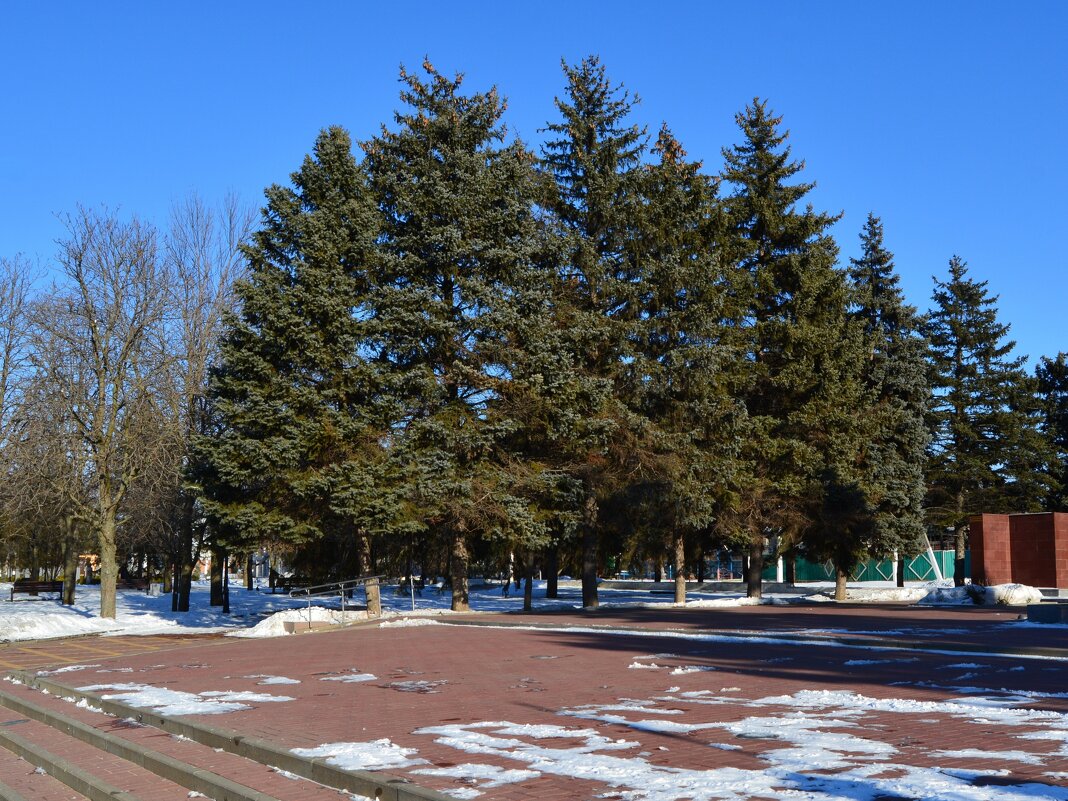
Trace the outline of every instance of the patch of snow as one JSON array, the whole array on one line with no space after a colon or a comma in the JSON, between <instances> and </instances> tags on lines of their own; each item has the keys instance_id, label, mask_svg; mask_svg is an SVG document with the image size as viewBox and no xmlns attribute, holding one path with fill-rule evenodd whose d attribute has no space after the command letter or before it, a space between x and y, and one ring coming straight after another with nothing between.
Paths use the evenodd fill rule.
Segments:
<instances>
[{"instance_id":1,"label":"patch of snow","mask_svg":"<svg viewBox=\"0 0 1068 801\"><path fill-rule=\"evenodd\" d=\"M301 684L300 680L290 678L281 676L277 676L262 674L254 674L243 677L250 679L261 679L255 683L262 685Z\"/></svg>"},{"instance_id":2,"label":"patch of snow","mask_svg":"<svg viewBox=\"0 0 1068 801\"><path fill-rule=\"evenodd\" d=\"M758 770L727 767L709 770L674 768L651 763L641 755L622 756L606 742L573 731L574 747L552 747L511 735L512 723L492 722L426 727L415 732L434 737L436 742L464 753L486 755L512 760L538 773L576 778L600 783L620 791L615 794L627 801L675 801L681 797L695 801L742 801L755 797L785 801L869 801L889 797L923 798L932 801L1034 801L1063 801L1068 798L1068 789L1034 783L1006 786L975 784L976 779L997 773L974 771L955 771L895 765L888 761L894 752L892 746L841 733L821 732L806 723L806 716L794 715L793 726L784 726L781 719L757 719L719 726L735 726L740 733L767 734L787 741L791 747L763 752L759 756L768 766ZM823 725L848 726L850 721L831 720ZM832 774L824 773L836 764L845 766Z\"/></svg>"},{"instance_id":3,"label":"patch of snow","mask_svg":"<svg viewBox=\"0 0 1068 801\"><path fill-rule=\"evenodd\" d=\"M69 672L80 671L93 668L99 668L100 664L89 664L87 665L70 665L57 668L50 670L37 671L37 675L44 676L60 674Z\"/></svg>"},{"instance_id":4,"label":"patch of snow","mask_svg":"<svg viewBox=\"0 0 1068 801\"><path fill-rule=\"evenodd\" d=\"M426 764L426 760L416 757L417 749L402 747L393 743L387 737L367 742L341 742L324 744L315 748L300 748L292 749L293 754L308 758L324 758L328 763L346 770L380 770Z\"/></svg>"},{"instance_id":5,"label":"patch of snow","mask_svg":"<svg viewBox=\"0 0 1068 801\"><path fill-rule=\"evenodd\" d=\"M535 770L513 769L506 769L496 765L472 763L463 763L451 767L439 768L424 768L410 771L415 774L451 777L474 782L482 780L478 787L482 789L488 789L519 782L538 777L541 773Z\"/></svg>"},{"instance_id":6,"label":"patch of snow","mask_svg":"<svg viewBox=\"0 0 1068 801\"><path fill-rule=\"evenodd\" d=\"M377 676L369 673L359 672L354 669L357 672L332 676L322 677L320 681L335 681L349 683L357 683L377 680Z\"/></svg>"},{"instance_id":7,"label":"patch of snow","mask_svg":"<svg viewBox=\"0 0 1068 801\"><path fill-rule=\"evenodd\" d=\"M249 709L247 702L281 702L295 700L291 697L254 693L215 691L193 693L133 683L85 685L79 689L85 692L100 693L107 690L118 691L100 695L104 700L115 700L135 707L150 708L159 714L168 716L183 715L220 714Z\"/></svg>"},{"instance_id":8,"label":"patch of snow","mask_svg":"<svg viewBox=\"0 0 1068 801\"><path fill-rule=\"evenodd\" d=\"M717 668L710 666L703 666L687 665L676 667L670 671L671 675L681 675L693 673L715 671Z\"/></svg>"}]
</instances>

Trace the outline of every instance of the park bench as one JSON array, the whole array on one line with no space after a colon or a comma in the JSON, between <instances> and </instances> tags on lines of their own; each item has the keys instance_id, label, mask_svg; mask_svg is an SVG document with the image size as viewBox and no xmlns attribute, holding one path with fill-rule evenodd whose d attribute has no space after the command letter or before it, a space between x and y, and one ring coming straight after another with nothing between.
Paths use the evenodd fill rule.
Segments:
<instances>
[{"instance_id":1,"label":"park bench","mask_svg":"<svg viewBox=\"0 0 1068 801\"><path fill-rule=\"evenodd\" d=\"M270 591L272 594L278 591L285 593L290 592L294 589L298 589L308 587L313 584L313 580L304 576L292 575L294 576L278 576L270 586Z\"/></svg>"},{"instance_id":2,"label":"park bench","mask_svg":"<svg viewBox=\"0 0 1068 801\"><path fill-rule=\"evenodd\" d=\"M41 580L17 579L12 585L10 600L13 602L15 593L31 595L37 595L41 593L61 593L63 590L63 581L55 580Z\"/></svg>"},{"instance_id":3,"label":"park bench","mask_svg":"<svg viewBox=\"0 0 1068 801\"><path fill-rule=\"evenodd\" d=\"M116 583L116 589L131 590L138 590L148 592L150 587L150 580L147 578L130 578L126 579L118 579Z\"/></svg>"}]
</instances>

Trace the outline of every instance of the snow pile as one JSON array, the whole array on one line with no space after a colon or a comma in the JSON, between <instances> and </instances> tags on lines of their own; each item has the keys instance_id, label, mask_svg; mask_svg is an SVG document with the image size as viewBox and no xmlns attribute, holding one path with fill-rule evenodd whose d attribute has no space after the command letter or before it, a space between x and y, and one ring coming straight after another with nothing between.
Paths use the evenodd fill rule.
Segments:
<instances>
[{"instance_id":1,"label":"snow pile","mask_svg":"<svg viewBox=\"0 0 1068 801\"><path fill-rule=\"evenodd\" d=\"M931 591L933 584L901 588L897 587L859 587L853 586L848 588L846 600L851 603L915 603L927 596ZM835 600L832 591L824 591L815 593L804 598L805 602L831 602Z\"/></svg>"},{"instance_id":2,"label":"snow pile","mask_svg":"<svg viewBox=\"0 0 1068 801\"><path fill-rule=\"evenodd\" d=\"M1039 590L1027 585L1008 583L989 587L976 584L968 584L957 587L936 587L916 603L922 605L947 605L980 604L1019 606L1041 602L1043 596Z\"/></svg>"},{"instance_id":3,"label":"snow pile","mask_svg":"<svg viewBox=\"0 0 1068 801\"><path fill-rule=\"evenodd\" d=\"M847 596L850 601L859 602L893 603L895 602L912 603L927 595L930 590L929 586L919 586L915 587L901 587L870 589L860 587L847 589Z\"/></svg>"},{"instance_id":4,"label":"snow pile","mask_svg":"<svg viewBox=\"0 0 1068 801\"><path fill-rule=\"evenodd\" d=\"M249 629L231 632L227 636L251 638L262 638L282 636L293 633L293 631L287 631L286 623L297 624L298 631L301 623L308 625L316 623L343 624L366 619L366 613L362 611L349 611L343 612L315 606L293 609L277 612Z\"/></svg>"}]
</instances>

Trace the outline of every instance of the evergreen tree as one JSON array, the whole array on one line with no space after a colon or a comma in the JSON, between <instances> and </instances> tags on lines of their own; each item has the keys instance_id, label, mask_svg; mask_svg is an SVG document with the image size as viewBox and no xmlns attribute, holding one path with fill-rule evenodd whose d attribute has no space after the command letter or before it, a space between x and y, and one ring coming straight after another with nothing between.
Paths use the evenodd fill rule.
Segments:
<instances>
[{"instance_id":1,"label":"evergreen tree","mask_svg":"<svg viewBox=\"0 0 1068 801\"><path fill-rule=\"evenodd\" d=\"M461 92L462 76L446 78L425 61L426 81L402 69L402 100L407 107L395 115L396 130L387 130L364 144L373 195L383 222L380 248L384 281L378 301L379 314L388 329L387 354L403 384L405 414L391 447L393 461L412 466L411 501L424 527L449 543L454 609L468 608L467 571L471 544L489 539L530 545L540 544L544 529L525 487L521 466L509 458L504 445L519 424L508 416L507 395L514 390L510 369L522 344L515 333L539 289L534 264L543 239L534 211L536 181L532 157L519 142L505 144L506 133L500 122L505 106L495 90L467 95Z\"/></svg>"},{"instance_id":2,"label":"evergreen tree","mask_svg":"<svg viewBox=\"0 0 1068 801\"><path fill-rule=\"evenodd\" d=\"M812 183L788 183L803 170L803 163L791 161L786 132L780 132L781 118L773 115L762 101L756 100L736 117L745 141L724 151L724 179L734 187L725 204L740 251L734 290L745 310L746 380L740 388L748 411L748 429L742 441L745 470L739 474L736 510L723 521L749 549L748 593L758 597L766 537L777 536L787 545L796 544L813 521L812 502L822 494L821 479L831 466L842 465L853 448L851 407L858 391L848 366L859 359L858 338L850 333L846 317L846 289L843 275L835 267L837 248L828 230L838 217L796 207L812 187Z\"/></svg>"},{"instance_id":3,"label":"evergreen tree","mask_svg":"<svg viewBox=\"0 0 1068 801\"><path fill-rule=\"evenodd\" d=\"M1037 387L1041 403L1043 418L1041 429L1052 451L1052 457L1045 471L1053 488L1047 499L1046 510L1060 512L1068 511L1068 433L1068 354L1061 352L1053 359L1043 356L1036 368Z\"/></svg>"},{"instance_id":4,"label":"evergreen tree","mask_svg":"<svg viewBox=\"0 0 1068 801\"><path fill-rule=\"evenodd\" d=\"M203 487L206 507L231 544L266 542L308 547L329 538L331 561L315 566L317 572L370 571L370 534L397 530L404 517L403 503L394 491L382 444L398 415L390 387L391 375L381 358L374 246L379 230L364 175L353 154L349 135L338 127L321 132L312 153L292 176L292 187L270 186L261 227L245 250L249 274L236 286L241 311L229 321L210 390L219 431L197 441L197 478Z\"/></svg>"},{"instance_id":5,"label":"evergreen tree","mask_svg":"<svg viewBox=\"0 0 1068 801\"><path fill-rule=\"evenodd\" d=\"M543 147L541 167L555 186L546 201L560 228L565 252L554 306L562 328L559 369L571 374L571 389L558 400L557 413L578 423L559 430L568 435L556 442L566 473L579 488L573 500L579 504L582 562L583 605L597 606L597 574L600 558L601 502L620 487L621 460L629 454L626 445L629 415L619 399L618 389L636 314L638 273L634 257L634 229L640 210L645 131L628 122L633 100L621 86L612 86L598 57L588 57L575 66L564 64L566 95L555 102L561 119L546 126L550 137Z\"/></svg>"},{"instance_id":6,"label":"evergreen tree","mask_svg":"<svg viewBox=\"0 0 1068 801\"><path fill-rule=\"evenodd\" d=\"M895 552L902 556L918 554L926 546L923 504L925 488L924 471L929 435L925 418L930 396L927 372L926 343L919 331L923 325L914 307L905 304L895 271L892 254L884 248L882 222L870 213L861 234L862 256L851 260L849 272L852 290L852 318L863 326L865 358L859 364L863 396L858 408L866 434L857 461L868 508L873 517L870 541L865 542L865 555L885 557Z\"/></svg>"},{"instance_id":7,"label":"evergreen tree","mask_svg":"<svg viewBox=\"0 0 1068 801\"><path fill-rule=\"evenodd\" d=\"M963 583L968 518L975 514L1031 511L1040 508L1049 488L1039 468L1047 456L1038 428L1037 409L1031 380L1022 369L1026 357L1011 357L1015 343L1007 338L1009 326L997 320L996 296L989 296L986 283L968 279L966 263L955 255L949 262L949 279L943 282L935 279L934 308L929 314L926 332L929 341L933 392L932 424L933 432L927 478L929 522L954 533L956 552L955 583Z\"/></svg>"},{"instance_id":8,"label":"evergreen tree","mask_svg":"<svg viewBox=\"0 0 1068 801\"><path fill-rule=\"evenodd\" d=\"M734 457L737 449L741 408L730 395L729 372L735 358L734 317L726 287L726 229L715 182L700 172L701 163L689 162L679 142L664 125L653 150L659 161L647 168L643 190L645 202L636 232L639 274L637 308L630 359L624 366L623 396L634 421L635 432L627 469L632 478L622 495L622 514L657 550L667 542L675 563L676 602L685 603L685 553L695 550L698 533L708 528L730 492Z\"/></svg>"}]
</instances>

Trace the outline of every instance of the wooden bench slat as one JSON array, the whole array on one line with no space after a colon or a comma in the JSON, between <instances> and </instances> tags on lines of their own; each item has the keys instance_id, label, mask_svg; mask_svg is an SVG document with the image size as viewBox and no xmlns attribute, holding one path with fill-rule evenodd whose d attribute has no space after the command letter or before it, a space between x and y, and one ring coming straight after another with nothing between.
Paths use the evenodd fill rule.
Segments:
<instances>
[{"instance_id":1,"label":"wooden bench slat","mask_svg":"<svg viewBox=\"0 0 1068 801\"><path fill-rule=\"evenodd\" d=\"M34 595L41 593L63 592L63 581L17 579L12 585L10 600L13 602L15 593L23 594Z\"/></svg>"}]
</instances>

